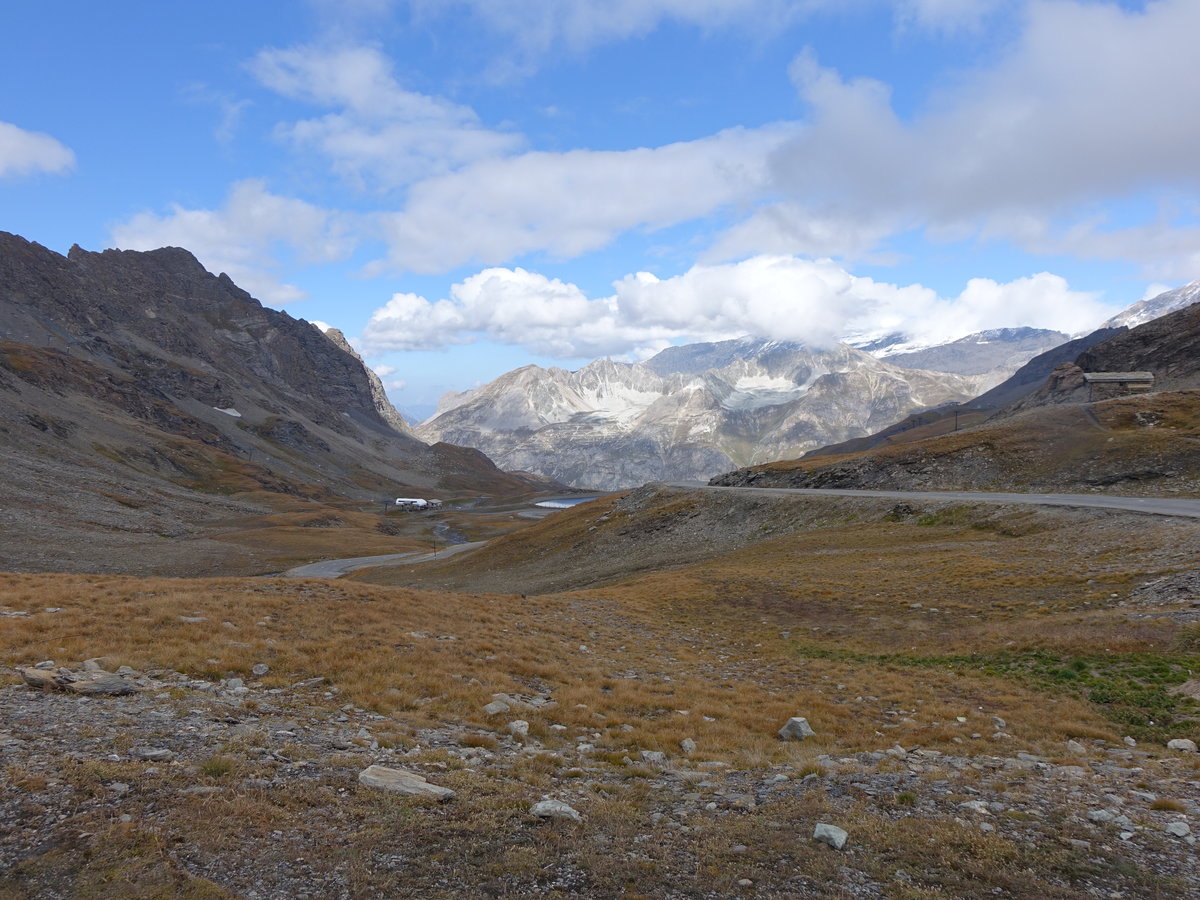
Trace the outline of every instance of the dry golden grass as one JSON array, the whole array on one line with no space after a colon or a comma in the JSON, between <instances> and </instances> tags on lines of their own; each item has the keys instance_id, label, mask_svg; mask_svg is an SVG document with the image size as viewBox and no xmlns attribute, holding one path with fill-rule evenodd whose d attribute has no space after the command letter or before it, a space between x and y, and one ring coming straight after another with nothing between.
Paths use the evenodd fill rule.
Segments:
<instances>
[{"instance_id":1,"label":"dry golden grass","mask_svg":"<svg viewBox=\"0 0 1200 900\"><path fill-rule=\"evenodd\" d=\"M866 451L798 460L785 460L754 467L772 474L811 473L848 465L864 465L886 477L896 476L898 490L913 482L904 474L923 469L932 459L941 463L941 488L972 488L996 490L1031 489L1054 485L1070 486L1110 470L1161 470L1170 476L1107 485L1111 492L1156 494L1168 487L1186 496L1200 496L1200 459L1195 443L1200 437L1200 390L1184 390L1121 398L1094 403L1034 408L1012 418L993 420L973 427L916 441L885 445Z\"/></svg>"}]
</instances>

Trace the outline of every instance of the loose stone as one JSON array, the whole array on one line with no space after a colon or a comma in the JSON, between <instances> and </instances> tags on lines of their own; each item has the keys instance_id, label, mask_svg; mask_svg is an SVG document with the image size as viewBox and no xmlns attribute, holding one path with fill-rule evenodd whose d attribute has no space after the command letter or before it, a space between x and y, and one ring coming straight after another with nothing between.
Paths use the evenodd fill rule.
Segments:
<instances>
[{"instance_id":1,"label":"loose stone","mask_svg":"<svg viewBox=\"0 0 1200 900\"><path fill-rule=\"evenodd\" d=\"M780 729L778 733L781 739L802 741L809 737L815 736L815 732L804 717L791 717Z\"/></svg>"},{"instance_id":2,"label":"loose stone","mask_svg":"<svg viewBox=\"0 0 1200 900\"><path fill-rule=\"evenodd\" d=\"M814 829L813 840L827 844L837 850L842 850L848 838L848 833L844 830L834 825L823 823L818 823Z\"/></svg>"},{"instance_id":3,"label":"loose stone","mask_svg":"<svg viewBox=\"0 0 1200 900\"><path fill-rule=\"evenodd\" d=\"M395 769L373 764L360 774L359 781L364 785L407 796L417 796L430 797L440 800L450 799L455 796L455 791L429 783L422 775L407 770Z\"/></svg>"},{"instance_id":4,"label":"loose stone","mask_svg":"<svg viewBox=\"0 0 1200 900\"><path fill-rule=\"evenodd\" d=\"M544 800L531 805L530 813L541 818L576 821L574 822L582 822L582 815L572 807L562 801L554 800Z\"/></svg>"}]
</instances>

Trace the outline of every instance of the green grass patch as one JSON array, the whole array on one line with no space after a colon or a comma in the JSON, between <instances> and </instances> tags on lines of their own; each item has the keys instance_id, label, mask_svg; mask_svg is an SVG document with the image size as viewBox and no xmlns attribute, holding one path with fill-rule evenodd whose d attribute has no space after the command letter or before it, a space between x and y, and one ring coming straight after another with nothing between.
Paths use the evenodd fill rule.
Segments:
<instances>
[{"instance_id":1,"label":"green grass patch","mask_svg":"<svg viewBox=\"0 0 1200 900\"><path fill-rule=\"evenodd\" d=\"M1200 705L1194 699L1170 693L1169 689L1188 680L1200 667L1200 656L1194 654L1114 653L1071 656L1043 650L952 655L873 654L812 645L796 651L802 657L915 669L944 669L963 674L985 675L1012 680L1025 687L1044 692L1073 694L1098 708L1103 715L1137 740L1163 743L1175 737L1187 737L1193 730Z\"/></svg>"}]
</instances>

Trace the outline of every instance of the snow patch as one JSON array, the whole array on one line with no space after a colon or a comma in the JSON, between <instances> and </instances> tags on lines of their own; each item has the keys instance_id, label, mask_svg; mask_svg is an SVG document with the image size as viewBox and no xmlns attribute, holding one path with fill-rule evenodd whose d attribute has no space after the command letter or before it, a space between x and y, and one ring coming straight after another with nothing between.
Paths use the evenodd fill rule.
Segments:
<instances>
[{"instance_id":1,"label":"snow patch","mask_svg":"<svg viewBox=\"0 0 1200 900\"><path fill-rule=\"evenodd\" d=\"M214 410L236 418L241 418L242 414L237 409L232 407L228 408L223 408L213 407Z\"/></svg>"},{"instance_id":2,"label":"snow patch","mask_svg":"<svg viewBox=\"0 0 1200 900\"><path fill-rule=\"evenodd\" d=\"M804 395L824 372L815 372L805 382L798 384L786 378L765 375L743 376L732 385L734 391L721 400L721 404L724 408L732 410L750 410L787 403Z\"/></svg>"}]
</instances>

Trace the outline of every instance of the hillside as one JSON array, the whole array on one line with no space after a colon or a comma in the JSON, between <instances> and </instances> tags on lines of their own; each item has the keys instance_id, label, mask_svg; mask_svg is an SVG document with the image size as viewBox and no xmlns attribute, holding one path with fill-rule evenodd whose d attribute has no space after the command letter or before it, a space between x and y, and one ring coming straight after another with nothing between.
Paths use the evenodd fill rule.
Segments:
<instances>
[{"instance_id":1,"label":"hillside","mask_svg":"<svg viewBox=\"0 0 1200 900\"><path fill-rule=\"evenodd\" d=\"M16 236L0 233L0 508L5 526L0 541L0 566L12 569L200 572L237 557L251 567L259 564L208 538L235 519L343 502L362 503L401 493L524 493L530 483L501 472L478 451L444 445L428 446L410 434L358 358L310 323L264 307L224 276L212 276L185 250L91 253L75 247L66 258Z\"/></svg>"},{"instance_id":2,"label":"hillside","mask_svg":"<svg viewBox=\"0 0 1200 900\"><path fill-rule=\"evenodd\" d=\"M162 896L616 897L631 893L664 898L905 896L992 897L1196 896L1200 875L1187 824L1200 814L1195 755L1185 742L1197 736L1195 625L1194 521L1078 511L761 497L648 488L562 512L448 565L376 571L425 589L309 580L0 576L0 661L23 671L0 682L0 740L7 769L0 787L0 892L28 898ZM377 766L436 796L390 794L369 779ZM815 734L801 742L776 735L791 716L804 716ZM69 685L115 684L130 695L78 697ZM840 851L814 838L823 824L846 832Z\"/></svg>"}]
</instances>

